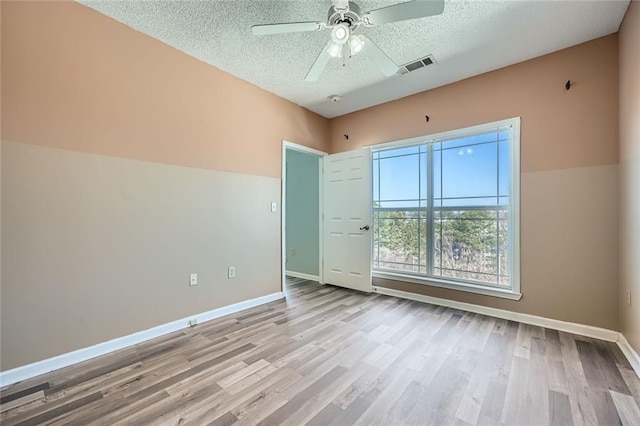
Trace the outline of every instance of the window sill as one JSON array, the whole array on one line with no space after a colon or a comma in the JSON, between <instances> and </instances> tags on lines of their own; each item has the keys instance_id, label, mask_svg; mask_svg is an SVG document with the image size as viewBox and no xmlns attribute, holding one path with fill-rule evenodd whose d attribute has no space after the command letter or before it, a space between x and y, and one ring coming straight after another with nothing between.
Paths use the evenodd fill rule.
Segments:
<instances>
[{"instance_id":1,"label":"window sill","mask_svg":"<svg viewBox=\"0 0 640 426\"><path fill-rule=\"evenodd\" d=\"M514 300L521 300L522 294L509 289L502 289L487 287L466 283L455 282L430 278L424 278L398 273L373 271L371 275L375 278L379 278L407 282L424 285L479 294L489 296L509 299Z\"/></svg>"}]
</instances>

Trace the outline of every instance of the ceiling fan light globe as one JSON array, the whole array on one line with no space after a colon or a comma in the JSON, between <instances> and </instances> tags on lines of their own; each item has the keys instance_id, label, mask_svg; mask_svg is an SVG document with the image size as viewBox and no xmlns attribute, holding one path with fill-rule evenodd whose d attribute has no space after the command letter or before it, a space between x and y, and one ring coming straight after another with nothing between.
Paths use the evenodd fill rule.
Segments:
<instances>
[{"instance_id":1,"label":"ceiling fan light globe","mask_svg":"<svg viewBox=\"0 0 640 426\"><path fill-rule=\"evenodd\" d=\"M349 47L352 55L354 55L360 52L364 46L364 42L361 38L356 35L352 35L349 39Z\"/></svg>"},{"instance_id":2,"label":"ceiling fan light globe","mask_svg":"<svg viewBox=\"0 0 640 426\"><path fill-rule=\"evenodd\" d=\"M328 54L332 57L336 58L341 57L342 51L342 45L334 43L332 43L327 50Z\"/></svg>"}]
</instances>

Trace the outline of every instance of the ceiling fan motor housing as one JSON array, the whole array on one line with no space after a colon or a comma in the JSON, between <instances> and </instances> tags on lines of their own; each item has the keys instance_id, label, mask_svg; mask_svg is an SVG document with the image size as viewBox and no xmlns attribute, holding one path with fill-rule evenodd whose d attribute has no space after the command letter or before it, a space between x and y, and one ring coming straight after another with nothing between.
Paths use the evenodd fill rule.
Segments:
<instances>
[{"instance_id":1,"label":"ceiling fan motor housing","mask_svg":"<svg viewBox=\"0 0 640 426\"><path fill-rule=\"evenodd\" d=\"M327 21L327 25L331 26L343 23L347 24L352 30L356 28L360 25L361 20L360 13L360 7L356 4L352 2L349 2L349 10L342 15L332 6L329 8Z\"/></svg>"}]
</instances>

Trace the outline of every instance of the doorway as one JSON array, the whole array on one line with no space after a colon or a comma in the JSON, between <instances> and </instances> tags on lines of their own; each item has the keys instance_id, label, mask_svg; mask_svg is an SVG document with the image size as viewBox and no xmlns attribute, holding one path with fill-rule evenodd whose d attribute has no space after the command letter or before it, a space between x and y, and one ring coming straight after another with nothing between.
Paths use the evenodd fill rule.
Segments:
<instances>
[{"instance_id":1,"label":"doorway","mask_svg":"<svg viewBox=\"0 0 640 426\"><path fill-rule=\"evenodd\" d=\"M283 140L282 156L281 263L281 287L285 291L287 275L294 277L331 284L365 292L371 292L372 280L371 262L372 256L372 236L370 231L372 220L371 206L372 186L371 150L367 147L332 155Z\"/></svg>"},{"instance_id":2,"label":"doorway","mask_svg":"<svg viewBox=\"0 0 640 426\"><path fill-rule=\"evenodd\" d=\"M282 236L282 289L286 288L287 276L295 278L315 281L323 283L322 258L323 243L322 238L322 222L321 218L322 204L322 158L327 154L320 151L287 141L283 141L282 162L282 206L281 210Z\"/></svg>"}]
</instances>

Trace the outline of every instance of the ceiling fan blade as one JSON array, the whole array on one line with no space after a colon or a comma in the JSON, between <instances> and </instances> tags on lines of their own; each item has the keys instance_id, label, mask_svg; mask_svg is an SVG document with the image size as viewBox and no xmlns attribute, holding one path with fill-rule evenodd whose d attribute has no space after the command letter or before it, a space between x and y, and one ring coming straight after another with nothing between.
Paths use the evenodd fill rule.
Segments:
<instances>
[{"instance_id":1,"label":"ceiling fan blade","mask_svg":"<svg viewBox=\"0 0 640 426\"><path fill-rule=\"evenodd\" d=\"M330 53L329 55L328 50L332 43L332 41L329 41L322 50L316 59L314 63L308 72L304 80L308 82L312 82L317 81L327 64L331 58Z\"/></svg>"},{"instance_id":2,"label":"ceiling fan blade","mask_svg":"<svg viewBox=\"0 0 640 426\"><path fill-rule=\"evenodd\" d=\"M258 36L267 35L298 32L318 31L326 27L325 23L321 22L297 22L295 23L285 23L271 24L255 25L251 27L253 34Z\"/></svg>"},{"instance_id":3,"label":"ceiling fan blade","mask_svg":"<svg viewBox=\"0 0 640 426\"><path fill-rule=\"evenodd\" d=\"M381 72L386 76L390 76L396 73L400 68L374 43L366 37L360 34L361 35L357 35L364 41L364 45L362 52L371 59Z\"/></svg>"},{"instance_id":4,"label":"ceiling fan blade","mask_svg":"<svg viewBox=\"0 0 640 426\"><path fill-rule=\"evenodd\" d=\"M414 0L370 11L364 14L362 18L366 25L377 25L438 15L443 13L444 9L444 0Z\"/></svg>"}]
</instances>

